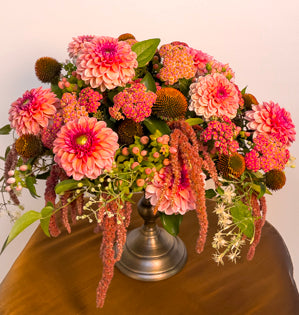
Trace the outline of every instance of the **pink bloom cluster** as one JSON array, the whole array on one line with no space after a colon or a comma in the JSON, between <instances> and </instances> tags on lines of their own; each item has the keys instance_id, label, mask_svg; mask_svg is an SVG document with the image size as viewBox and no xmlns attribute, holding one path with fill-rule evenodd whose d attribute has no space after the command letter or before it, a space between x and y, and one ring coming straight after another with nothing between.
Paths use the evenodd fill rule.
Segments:
<instances>
[{"instance_id":1,"label":"pink bloom cluster","mask_svg":"<svg viewBox=\"0 0 299 315\"><path fill-rule=\"evenodd\" d=\"M76 119L82 116L88 117L88 113L86 110L85 106L80 106L78 103L75 93L64 93L61 99L60 106L61 104L62 112L62 116L65 124L66 123Z\"/></svg>"},{"instance_id":2,"label":"pink bloom cluster","mask_svg":"<svg viewBox=\"0 0 299 315\"><path fill-rule=\"evenodd\" d=\"M81 90L81 93L80 91L78 102L80 106L84 106L89 113L96 113L97 110L100 105L100 100L103 99L103 96L98 92L94 90L89 87L86 88Z\"/></svg>"},{"instance_id":3,"label":"pink bloom cluster","mask_svg":"<svg viewBox=\"0 0 299 315\"><path fill-rule=\"evenodd\" d=\"M181 170L181 176L179 185L177 191L173 197L172 194L172 183L164 193L164 196L157 210L163 212L168 215L177 214L185 214L187 211L196 209L196 200L191 188L186 168L183 167ZM163 168L158 172L156 172L152 181L146 188L145 193L145 198L150 199L150 203L154 206L156 205L162 193L165 183L166 174L170 171L169 166Z\"/></svg>"},{"instance_id":4,"label":"pink bloom cluster","mask_svg":"<svg viewBox=\"0 0 299 315\"><path fill-rule=\"evenodd\" d=\"M68 51L70 58L76 59L84 45L85 42L89 42L93 40L95 36L91 35L82 35L84 36L73 37L73 41L69 43L68 47Z\"/></svg>"},{"instance_id":5,"label":"pink bloom cluster","mask_svg":"<svg viewBox=\"0 0 299 315\"><path fill-rule=\"evenodd\" d=\"M231 152L236 152L239 147L238 141L234 140L240 132L240 127L238 127L233 123L232 123L228 117L224 116L223 119L224 122L214 120L209 122L207 127L201 134L201 140L205 142L212 140L214 141L214 148L221 154L227 155Z\"/></svg>"},{"instance_id":6,"label":"pink bloom cluster","mask_svg":"<svg viewBox=\"0 0 299 315\"><path fill-rule=\"evenodd\" d=\"M178 81L179 79L184 78L189 79L194 77L197 70L194 64L193 57L189 52L189 48L181 45L175 45L167 44L160 47L159 53L162 59L163 66L160 71L158 75L161 80L164 81L166 85L172 85Z\"/></svg>"},{"instance_id":7,"label":"pink bloom cluster","mask_svg":"<svg viewBox=\"0 0 299 315\"><path fill-rule=\"evenodd\" d=\"M229 64L224 64L214 59L208 62L206 66L207 69L209 74L219 73L224 75L228 80L230 80L235 77L234 71L230 68Z\"/></svg>"},{"instance_id":8,"label":"pink bloom cluster","mask_svg":"<svg viewBox=\"0 0 299 315\"><path fill-rule=\"evenodd\" d=\"M15 129L19 136L26 134L32 134L37 135L41 132L43 128L47 127L49 121L56 112L56 105L58 101L55 94L49 89L43 90L41 87L25 92L22 97L17 99L13 104L12 102L9 112L9 119L11 123L11 127Z\"/></svg>"},{"instance_id":9,"label":"pink bloom cluster","mask_svg":"<svg viewBox=\"0 0 299 315\"><path fill-rule=\"evenodd\" d=\"M200 76L204 75L208 72L206 67L207 65L213 58L209 55L199 50L194 49L190 47L189 49L189 53L192 55L194 63L194 65L196 68L197 69L196 76Z\"/></svg>"},{"instance_id":10,"label":"pink bloom cluster","mask_svg":"<svg viewBox=\"0 0 299 315\"><path fill-rule=\"evenodd\" d=\"M270 103L264 102L262 104L252 105L252 110L247 112L245 118L250 121L247 125L248 129L254 130L254 137L261 133L264 133L273 136L284 145L289 146L295 139L296 131L289 112L279 106L278 104L271 101Z\"/></svg>"},{"instance_id":11,"label":"pink bloom cluster","mask_svg":"<svg viewBox=\"0 0 299 315\"><path fill-rule=\"evenodd\" d=\"M289 150L283 145L274 137L266 134L259 134L253 141L255 145L253 149L245 155L245 159L246 167L250 170L257 171L261 169L265 172L267 172L273 169L284 170L285 166L289 159L290 155Z\"/></svg>"},{"instance_id":12,"label":"pink bloom cluster","mask_svg":"<svg viewBox=\"0 0 299 315\"><path fill-rule=\"evenodd\" d=\"M152 107L156 100L157 96L156 94L150 91L147 92L144 84L140 83L135 83L130 87L125 89L119 93L113 98L114 106L109 108L109 112L112 117L117 120L126 118L134 120L136 122L140 122L151 115L151 111Z\"/></svg>"},{"instance_id":13,"label":"pink bloom cluster","mask_svg":"<svg viewBox=\"0 0 299 315\"><path fill-rule=\"evenodd\" d=\"M95 179L101 174L103 170L111 171L115 153L119 146L117 142L118 138L117 134L111 129L106 127L106 123L102 121L97 121L97 118L81 117L79 119L67 122L60 130L54 143L53 153L55 154L55 162L62 168L63 168L68 176L72 176L76 180L80 180L85 176L91 179Z\"/></svg>"},{"instance_id":14,"label":"pink bloom cluster","mask_svg":"<svg viewBox=\"0 0 299 315\"><path fill-rule=\"evenodd\" d=\"M131 46L125 41L118 41L117 39L110 37L103 36L101 37L95 37L91 42L85 42L76 61L77 69L77 74L79 74L83 80L93 88L97 88L99 87L102 92L108 89L113 89L119 86L123 86L129 82L135 75L135 69L138 65L136 53L131 50Z\"/></svg>"},{"instance_id":15,"label":"pink bloom cluster","mask_svg":"<svg viewBox=\"0 0 299 315\"><path fill-rule=\"evenodd\" d=\"M194 111L199 116L204 116L204 118L208 119L214 116L218 117L227 116L231 119L236 116L240 101L239 91L234 84L227 79L223 74L215 73L214 74L203 76L205 77L198 77L197 82L190 84L190 90L191 102L189 106L189 110Z\"/></svg>"}]
</instances>

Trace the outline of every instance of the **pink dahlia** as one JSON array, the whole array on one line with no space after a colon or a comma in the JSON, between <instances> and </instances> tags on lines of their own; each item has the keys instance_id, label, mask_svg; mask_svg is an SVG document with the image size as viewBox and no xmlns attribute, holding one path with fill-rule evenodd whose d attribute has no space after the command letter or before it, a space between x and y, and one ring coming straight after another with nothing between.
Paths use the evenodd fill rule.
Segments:
<instances>
[{"instance_id":1,"label":"pink dahlia","mask_svg":"<svg viewBox=\"0 0 299 315\"><path fill-rule=\"evenodd\" d=\"M11 106L9 113L9 119L11 123L11 127L15 129L19 136L26 134L31 134L38 135L43 128L47 127L49 119L53 117L56 112L56 104L58 101L55 94L49 89L43 90L41 86L39 88L30 90L25 92L22 97L17 99Z\"/></svg>"},{"instance_id":2,"label":"pink dahlia","mask_svg":"<svg viewBox=\"0 0 299 315\"><path fill-rule=\"evenodd\" d=\"M196 82L191 84L190 87L191 102L189 106L189 110L193 110L199 116L203 116L207 119L211 118L212 116L221 117L225 115L231 119L235 117L237 113L239 107L240 99L238 91L234 84L229 81L224 75L217 73L209 75L203 77L199 77Z\"/></svg>"},{"instance_id":3,"label":"pink dahlia","mask_svg":"<svg viewBox=\"0 0 299 315\"><path fill-rule=\"evenodd\" d=\"M191 54L193 58L194 64L197 70L196 76L199 76L204 75L208 72L206 68L207 63L211 61L213 58L209 55L199 50L194 49L190 47L189 49L189 53Z\"/></svg>"},{"instance_id":4,"label":"pink dahlia","mask_svg":"<svg viewBox=\"0 0 299 315\"><path fill-rule=\"evenodd\" d=\"M185 214L187 211L196 209L196 200L191 188L189 179L187 173L186 168L182 168L181 175L180 183L178 187L177 191L172 200L171 198L172 194L172 186L171 184L165 192L162 200L157 210L163 212L168 215L177 214ZM165 184L165 179L167 174L170 170L169 167L165 167L158 172L156 172L152 181L146 188L145 193L145 198L150 199L150 203L154 206L156 205L161 196L163 188ZM203 173L202 176L206 176Z\"/></svg>"},{"instance_id":5,"label":"pink dahlia","mask_svg":"<svg viewBox=\"0 0 299 315\"><path fill-rule=\"evenodd\" d=\"M69 43L68 47L68 51L70 58L77 58L81 50L84 46L84 43L92 41L95 36L91 35L82 35L84 36L72 37L73 41Z\"/></svg>"},{"instance_id":6,"label":"pink dahlia","mask_svg":"<svg viewBox=\"0 0 299 315\"><path fill-rule=\"evenodd\" d=\"M102 36L103 37L95 37L91 42L86 42L81 50L76 62L77 68L77 72L85 82L86 84L90 84L91 88L100 88L101 92L107 89L112 89L119 86L123 86L129 82L133 78L135 74L134 68L138 67L137 57L136 53L132 51L130 45L124 41L119 41L115 38Z\"/></svg>"},{"instance_id":7,"label":"pink dahlia","mask_svg":"<svg viewBox=\"0 0 299 315\"><path fill-rule=\"evenodd\" d=\"M276 103L270 101L269 103L265 102L262 104L252 105L252 110L247 112L245 118L250 121L247 125L248 128L254 130L254 137L261 133L264 133L273 136L284 145L289 146L291 142L295 140L296 131L289 112L282 108Z\"/></svg>"},{"instance_id":8,"label":"pink dahlia","mask_svg":"<svg viewBox=\"0 0 299 315\"><path fill-rule=\"evenodd\" d=\"M103 170L111 170L115 152L119 146L117 142L118 138L117 134L111 129L106 127L106 123L102 121L97 121L97 118L80 117L79 119L70 121L63 126L58 134L54 144L53 151L55 155L55 160L60 167L64 169L68 176L72 176L76 180L80 180L85 176L91 179L95 179L101 174Z\"/></svg>"}]
</instances>

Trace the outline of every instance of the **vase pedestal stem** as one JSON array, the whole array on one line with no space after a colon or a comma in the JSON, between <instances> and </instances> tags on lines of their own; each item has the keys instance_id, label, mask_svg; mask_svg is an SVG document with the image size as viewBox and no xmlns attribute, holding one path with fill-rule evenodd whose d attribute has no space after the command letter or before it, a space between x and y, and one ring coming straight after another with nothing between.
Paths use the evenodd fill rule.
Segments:
<instances>
[{"instance_id":1,"label":"vase pedestal stem","mask_svg":"<svg viewBox=\"0 0 299 315\"><path fill-rule=\"evenodd\" d=\"M121 260L115 264L119 270L126 275L137 280L150 281L157 281L169 278L177 273L182 269L186 262L187 257L187 253L185 245L179 237L174 237L162 228L158 227L155 221L158 218L159 214L154 215L152 207L148 200L143 197L138 201L138 212L144 220L144 225L131 231L128 233Z\"/></svg>"}]
</instances>

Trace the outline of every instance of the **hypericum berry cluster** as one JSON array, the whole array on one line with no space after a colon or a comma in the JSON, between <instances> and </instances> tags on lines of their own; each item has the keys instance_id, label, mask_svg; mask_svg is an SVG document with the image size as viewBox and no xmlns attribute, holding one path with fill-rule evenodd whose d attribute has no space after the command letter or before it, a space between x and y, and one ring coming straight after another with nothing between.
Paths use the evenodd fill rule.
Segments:
<instances>
[{"instance_id":1,"label":"hypericum berry cluster","mask_svg":"<svg viewBox=\"0 0 299 315\"><path fill-rule=\"evenodd\" d=\"M9 192L13 189L14 189L17 191L21 191L23 187L26 187L25 180L25 174L28 169L28 166L24 164L14 170L9 170L8 173L9 178L6 180L6 184L7 184L5 188L6 191Z\"/></svg>"},{"instance_id":2,"label":"hypericum berry cluster","mask_svg":"<svg viewBox=\"0 0 299 315\"><path fill-rule=\"evenodd\" d=\"M135 137L135 142L129 146L126 146L118 150L116 157L116 161L119 171L125 172L129 169L134 170L136 178L135 177L133 188L134 191L141 191L151 179L156 171L159 171L164 166L170 165L169 154L172 150L169 146L169 135L158 136L156 135L151 135L150 138L146 136L141 137Z\"/></svg>"},{"instance_id":3,"label":"hypericum berry cluster","mask_svg":"<svg viewBox=\"0 0 299 315\"><path fill-rule=\"evenodd\" d=\"M146 91L145 85L141 83L135 83L130 87L125 89L119 93L113 98L114 106L109 108L109 112L112 117L117 120L124 119L124 118L131 119L136 122L140 122L151 115L152 107L156 100L156 94L150 91Z\"/></svg>"},{"instance_id":4,"label":"hypericum berry cluster","mask_svg":"<svg viewBox=\"0 0 299 315\"><path fill-rule=\"evenodd\" d=\"M214 146L215 150L221 154L227 155L231 152L235 152L238 150L239 146L238 142L235 139L240 132L241 128L236 126L235 124L230 121L230 119L223 115L223 122L215 120L209 122L207 128L202 132L201 136L201 140L205 142L212 140L214 141Z\"/></svg>"}]
</instances>

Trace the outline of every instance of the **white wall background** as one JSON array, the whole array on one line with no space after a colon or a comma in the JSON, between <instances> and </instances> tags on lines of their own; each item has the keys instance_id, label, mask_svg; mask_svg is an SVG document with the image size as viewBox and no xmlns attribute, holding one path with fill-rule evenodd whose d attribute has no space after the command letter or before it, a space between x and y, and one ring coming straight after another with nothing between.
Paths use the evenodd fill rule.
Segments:
<instances>
[{"instance_id":1,"label":"white wall background","mask_svg":"<svg viewBox=\"0 0 299 315\"><path fill-rule=\"evenodd\" d=\"M229 0L188 0L184 1L174 0L156 0L146 1L128 0L124 1L78 0L66 1L48 0L40 1L29 0L25 1L6 1L1 5L0 20L0 74L1 103L0 110L0 126L7 124L9 105L27 90L41 85L35 77L34 66L36 59L43 56L51 56L63 62L67 57L66 47L73 36L92 34L116 37L120 34L128 32L135 34L138 40L160 37L163 44L176 40L184 41L193 47L205 51L220 61L230 64L236 74L236 82L241 89L248 84L247 91L253 93L259 101L273 100L291 112L294 123L299 127L299 78L299 0L253 0L249 1ZM287 184L284 189L268 199L268 220L276 227L283 237L290 251L294 264L297 283L299 283L299 251L298 246L299 234L298 229L299 215L298 198L299 188L298 169L287 169ZM34 228L32 228L14 240L0 258L0 282L6 274L14 260L25 245ZM3 243L11 227L7 218L3 217L0 220L0 243ZM43 204L42 199L33 204L31 198L25 197L26 209L40 209ZM0 155L3 155L5 148L11 142L8 137L0 136ZM299 157L298 140L291 149L292 154Z\"/></svg>"}]
</instances>

